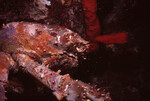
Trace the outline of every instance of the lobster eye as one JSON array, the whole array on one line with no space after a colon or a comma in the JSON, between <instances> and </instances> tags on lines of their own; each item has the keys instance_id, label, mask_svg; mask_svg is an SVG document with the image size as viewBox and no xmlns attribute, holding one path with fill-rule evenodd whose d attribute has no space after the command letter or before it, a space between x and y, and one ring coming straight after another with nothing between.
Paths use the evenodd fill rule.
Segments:
<instances>
[{"instance_id":1,"label":"lobster eye","mask_svg":"<svg viewBox=\"0 0 150 101\"><path fill-rule=\"evenodd\" d=\"M80 53L85 51L86 49L86 47L82 46L78 47L76 47L77 52L79 52Z\"/></svg>"}]
</instances>

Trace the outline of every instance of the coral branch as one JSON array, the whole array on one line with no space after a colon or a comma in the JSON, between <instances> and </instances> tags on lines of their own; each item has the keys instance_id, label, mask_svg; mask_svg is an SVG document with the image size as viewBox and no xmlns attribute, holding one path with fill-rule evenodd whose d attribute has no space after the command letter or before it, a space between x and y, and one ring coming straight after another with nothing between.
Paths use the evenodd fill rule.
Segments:
<instances>
[{"instance_id":1,"label":"coral branch","mask_svg":"<svg viewBox=\"0 0 150 101\"><path fill-rule=\"evenodd\" d=\"M65 97L69 101L78 101L82 99L86 100L103 101L110 101L110 95L103 92L101 92L87 84L81 81L71 79L69 75L70 74L63 75L59 75L60 71L58 69L58 72L55 72L49 69L48 66L42 65L34 61L28 56L27 55L18 53L19 54L16 54L19 65L23 67L28 72L40 81L49 88L55 92L53 94L58 98L56 99L60 100Z\"/></svg>"}]
</instances>

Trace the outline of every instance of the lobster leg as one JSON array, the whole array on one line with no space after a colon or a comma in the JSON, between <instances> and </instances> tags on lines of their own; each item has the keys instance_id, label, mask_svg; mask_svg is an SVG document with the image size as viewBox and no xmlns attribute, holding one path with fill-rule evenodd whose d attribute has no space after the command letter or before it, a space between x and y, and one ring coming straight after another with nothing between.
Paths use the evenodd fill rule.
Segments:
<instances>
[{"instance_id":1,"label":"lobster leg","mask_svg":"<svg viewBox=\"0 0 150 101\"><path fill-rule=\"evenodd\" d=\"M0 81L0 101L4 101L5 99L5 91L2 83Z\"/></svg>"},{"instance_id":2,"label":"lobster leg","mask_svg":"<svg viewBox=\"0 0 150 101\"><path fill-rule=\"evenodd\" d=\"M0 101L4 101L6 99L5 94L6 90L5 92L4 85L6 85L8 82L8 74L10 63L10 59L9 55L5 54L7 53L1 52L0 53Z\"/></svg>"},{"instance_id":3,"label":"lobster leg","mask_svg":"<svg viewBox=\"0 0 150 101\"><path fill-rule=\"evenodd\" d=\"M46 66L44 65L42 65L34 61L28 56L24 54L16 54L17 60L17 61L19 64L21 66L28 72L32 75L37 79L43 83L43 84L55 92L52 93L57 97L58 100L62 100L65 96L68 101L80 101L84 99L84 101L92 101L90 100L97 101L110 101L111 99L108 93L104 92L105 91L100 91L95 88L94 88L88 84L85 83L79 80L74 80L68 75L70 74L63 75L59 75L60 71L56 72L53 71Z\"/></svg>"}]
</instances>

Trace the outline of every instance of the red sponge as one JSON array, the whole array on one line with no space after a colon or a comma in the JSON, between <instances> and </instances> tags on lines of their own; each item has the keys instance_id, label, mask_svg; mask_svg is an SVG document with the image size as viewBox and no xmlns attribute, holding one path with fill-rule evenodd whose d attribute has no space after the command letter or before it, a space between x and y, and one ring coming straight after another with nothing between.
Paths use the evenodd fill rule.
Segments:
<instances>
[{"instance_id":1,"label":"red sponge","mask_svg":"<svg viewBox=\"0 0 150 101\"><path fill-rule=\"evenodd\" d=\"M101 35L97 37L94 39L95 41L107 44L122 44L127 42L127 33L123 32L118 33L109 35Z\"/></svg>"}]
</instances>

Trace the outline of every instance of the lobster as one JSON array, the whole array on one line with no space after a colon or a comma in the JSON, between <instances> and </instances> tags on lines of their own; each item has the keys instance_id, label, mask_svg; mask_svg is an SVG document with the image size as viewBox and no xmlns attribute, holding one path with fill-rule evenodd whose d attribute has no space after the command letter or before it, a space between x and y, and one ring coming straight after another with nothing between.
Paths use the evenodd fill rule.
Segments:
<instances>
[{"instance_id":1,"label":"lobster","mask_svg":"<svg viewBox=\"0 0 150 101\"><path fill-rule=\"evenodd\" d=\"M70 68L77 67L79 58L80 57L84 56L86 52L89 47L89 43L82 38L76 33L64 27L56 25L46 25L37 23L29 22L11 22L4 26L0 31L0 101L4 101L6 99L5 94L5 85L9 84L8 78L9 74L9 70L14 69L24 70L30 74L38 80L44 85L51 89L58 100L62 100L64 97L69 101L79 101L83 100L90 101L92 100L97 101L110 101L111 99L108 93L103 92L79 80L73 80L70 76L69 74L61 75L60 73L62 68ZM53 71L54 67L59 67L58 71Z\"/></svg>"}]
</instances>

